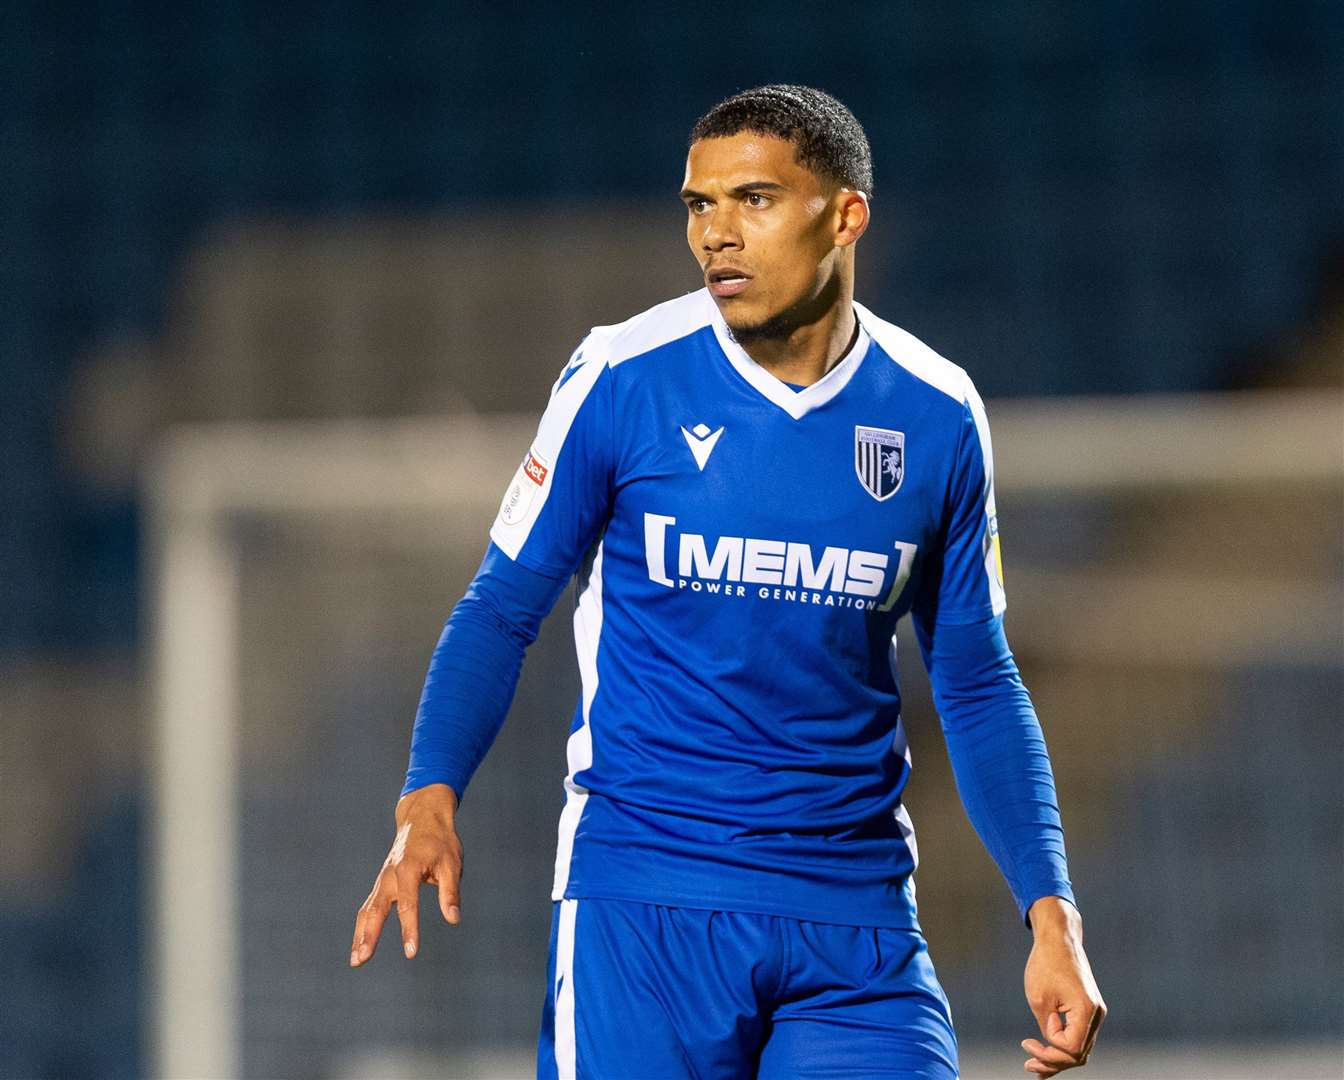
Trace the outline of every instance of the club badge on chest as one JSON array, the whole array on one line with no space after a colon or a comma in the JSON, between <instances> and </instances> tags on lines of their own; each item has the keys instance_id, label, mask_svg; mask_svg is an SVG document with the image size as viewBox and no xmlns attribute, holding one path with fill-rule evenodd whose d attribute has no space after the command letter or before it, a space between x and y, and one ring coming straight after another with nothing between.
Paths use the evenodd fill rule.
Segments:
<instances>
[{"instance_id":1,"label":"club badge on chest","mask_svg":"<svg viewBox=\"0 0 1344 1080\"><path fill-rule=\"evenodd\" d=\"M905 472L905 437L903 432L855 425L855 470L860 484L875 500L884 501L899 491Z\"/></svg>"}]
</instances>

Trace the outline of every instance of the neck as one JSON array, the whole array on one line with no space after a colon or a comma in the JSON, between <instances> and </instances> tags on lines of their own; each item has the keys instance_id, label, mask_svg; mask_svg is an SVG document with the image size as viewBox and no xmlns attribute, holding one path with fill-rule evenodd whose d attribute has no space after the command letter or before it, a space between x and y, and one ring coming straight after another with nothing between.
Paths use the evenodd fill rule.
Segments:
<instances>
[{"instance_id":1,"label":"neck","mask_svg":"<svg viewBox=\"0 0 1344 1080\"><path fill-rule=\"evenodd\" d=\"M780 380L806 386L820 380L847 352L859 328L853 308L853 284L847 275L836 274L816 298L800 306L799 310L779 317L767 325L744 332L733 331L733 336L754 361Z\"/></svg>"}]
</instances>

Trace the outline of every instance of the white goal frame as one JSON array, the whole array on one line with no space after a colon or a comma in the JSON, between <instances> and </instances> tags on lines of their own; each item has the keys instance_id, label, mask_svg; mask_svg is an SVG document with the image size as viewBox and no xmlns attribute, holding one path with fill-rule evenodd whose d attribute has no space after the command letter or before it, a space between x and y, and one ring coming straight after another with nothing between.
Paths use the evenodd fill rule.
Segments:
<instances>
[{"instance_id":1,"label":"white goal frame","mask_svg":"<svg viewBox=\"0 0 1344 1080\"><path fill-rule=\"evenodd\" d=\"M177 428L165 439L145 476L149 521L147 568L153 623L153 806L149 878L153 972L148 1045L155 1074L167 1077L240 1075L237 868L238 589L243 568L231 538L230 520L239 513L347 511L433 513L480 521L479 549L507 481L534 435L537 416L202 425ZM1336 391L1296 391L991 402L998 491L1007 503L1022 492L1110 493L1344 479L1344 396Z\"/></svg>"}]
</instances>

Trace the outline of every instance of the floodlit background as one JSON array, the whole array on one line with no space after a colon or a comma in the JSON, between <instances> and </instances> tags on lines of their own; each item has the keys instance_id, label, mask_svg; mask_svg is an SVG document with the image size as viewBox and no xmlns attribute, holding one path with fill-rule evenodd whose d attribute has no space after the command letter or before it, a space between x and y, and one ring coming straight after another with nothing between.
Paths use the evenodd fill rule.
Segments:
<instances>
[{"instance_id":1,"label":"floodlit background","mask_svg":"<svg viewBox=\"0 0 1344 1080\"><path fill-rule=\"evenodd\" d=\"M859 248L859 299L972 372L995 426L1012 640L1051 747L1089 955L1111 1013L1086 1076L1339 1076L1344 1070L1344 403L1344 9L1322 3L870 4L569 8L559 15L441 4L68 5L17 1L0 24L0 1022L2 1077L138 1076L157 1072L307 1077L526 1075L542 1002L554 836L576 676L564 598L532 653L506 730L466 795L460 821L469 859L462 926L430 925L413 964L388 947L363 971L346 968L352 919L386 851L422 674L442 622L479 560L489 519L556 374L586 330L699 286L676 196L690 123L724 95L770 80L815 83L845 100L868 130L875 157L874 226ZM921 918L962 1039L967 1076L1023 1076L1017 1041L1035 1031L1020 985L1030 937L961 811L914 649L906 667Z\"/></svg>"}]
</instances>

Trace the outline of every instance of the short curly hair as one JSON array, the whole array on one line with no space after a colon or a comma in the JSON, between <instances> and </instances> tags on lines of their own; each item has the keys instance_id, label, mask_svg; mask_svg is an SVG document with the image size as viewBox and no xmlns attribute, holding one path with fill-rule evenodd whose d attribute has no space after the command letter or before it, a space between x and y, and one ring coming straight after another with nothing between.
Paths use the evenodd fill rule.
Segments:
<instances>
[{"instance_id":1,"label":"short curly hair","mask_svg":"<svg viewBox=\"0 0 1344 1080\"><path fill-rule=\"evenodd\" d=\"M696 122L690 133L690 144L706 138L727 137L746 131L782 138L795 144L797 161L811 171L842 186L872 195L872 166L870 145L863 129L851 111L834 97L816 88L787 84L772 84L742 91L718 103Z\"/></svg>"}]
</instances>

